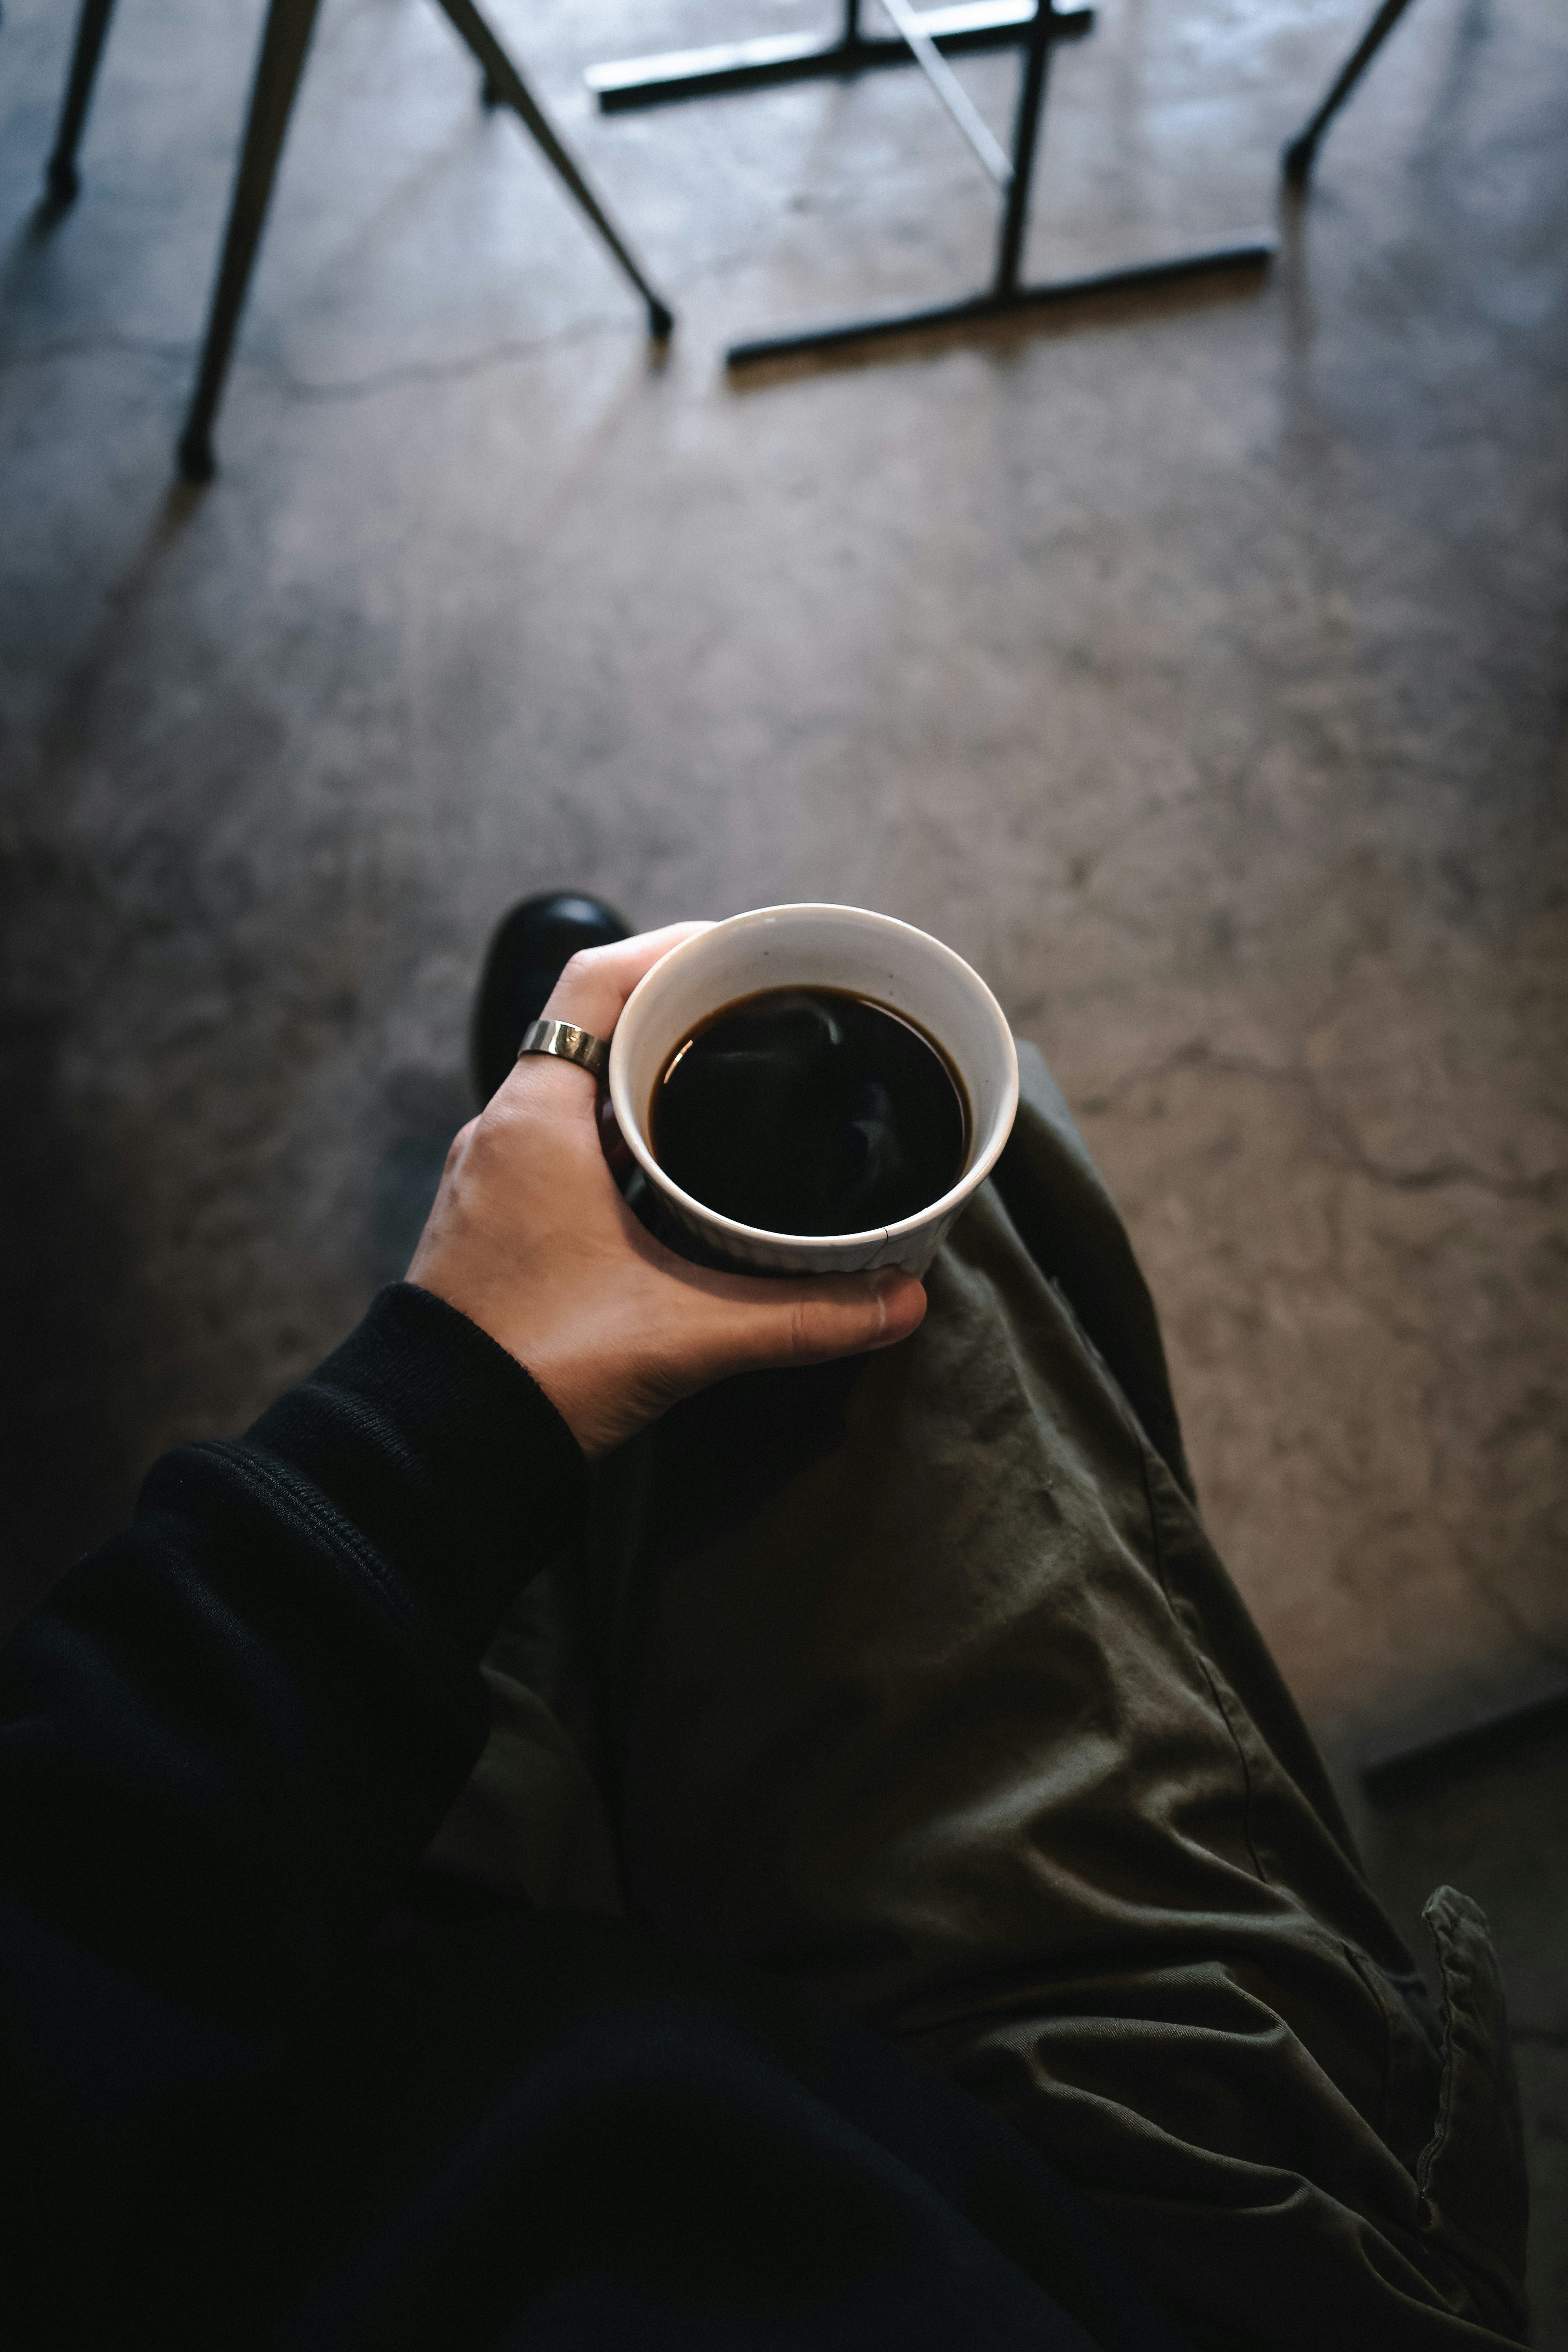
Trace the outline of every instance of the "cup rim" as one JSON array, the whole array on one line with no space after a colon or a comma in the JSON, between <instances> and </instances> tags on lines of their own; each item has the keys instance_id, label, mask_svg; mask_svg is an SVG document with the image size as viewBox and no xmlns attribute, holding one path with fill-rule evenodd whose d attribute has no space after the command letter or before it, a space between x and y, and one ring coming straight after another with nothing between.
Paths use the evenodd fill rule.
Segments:
<instances>
[{"instance_id":1,"label":"cup rim","mask_svg":"<svg viewBox=\"0 0 1568 2352\"><path fill-rule=\"evenodd\" d=\"M817 1250L862 1248L879 1240L888 1244L915 1233L958 1207L989 1173L1005 1147L1016 1118L1019 1091L1016 1050L1011 1029L993 992L979 973L950 946L910 923L871 909L829 901L797 901L749 909L713 923L674 947L645 973L623 1006L610 1042L609 1092L621 1136L647 1177L666 1194L718 1233L756 1242ZM649 983L673 961L710 941L716 935L783 915L845 915L909 936L959 970L979 993L1005 1048L1009 1075L992 1140L949 1191L920 1211L894 1223L851 1232L815 1235L795 1234L747 1225L715 1211L675 1183L658 1163L643 1138L641 1118L623 1118L624 1058L617 1070L616 1048L630 1013Z\"/></svg>"}]
</instances>

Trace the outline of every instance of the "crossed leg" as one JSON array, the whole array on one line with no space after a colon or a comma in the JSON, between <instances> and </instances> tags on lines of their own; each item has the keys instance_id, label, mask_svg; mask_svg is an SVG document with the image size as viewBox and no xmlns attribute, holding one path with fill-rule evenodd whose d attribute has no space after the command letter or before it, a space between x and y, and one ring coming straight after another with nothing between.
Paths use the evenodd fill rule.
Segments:
<instances>
[{"instance_id":1,"label":"crossed leg","mask_svg":"<svg viewBox=\"0 0 1568 2352\"><path fill-rule=\"evenodd\" d=\"M1152 1311L1124 1234L1043 1063L1025 1050L1025 1097L1013 1143L932 1266L927 1323L906 1347L850 1364L733 1381L687 1405L605 1467L574 1592L592 1667L595 1761L615 1828L627 1906L675 1938L810 1984L1005 2115L1077 2187L1192 2339L1218 2352L1367 2344L1393 2352L1522 2340L1523 2178L1495 1961L1476 1906L1447 1889L1432 1906L1448 2010L1445 2034L1427 2017L1410 1959L1369 1891L1316 1751L1192 1503Z\"/></svg>"}]
</instances>

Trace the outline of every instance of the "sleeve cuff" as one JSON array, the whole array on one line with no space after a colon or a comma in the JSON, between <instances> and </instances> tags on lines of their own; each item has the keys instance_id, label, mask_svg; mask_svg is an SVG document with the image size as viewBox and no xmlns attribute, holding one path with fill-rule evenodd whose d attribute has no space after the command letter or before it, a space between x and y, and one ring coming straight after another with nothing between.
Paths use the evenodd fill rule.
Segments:
<instances>
[{"instance_id":1,"label":"sleeve cuff","mask_svg":"<svg viewBox=\"0 0 1568 2352\"><path fill-rule=\"evenodd\" d=\"M460 1311L405 1282L382 1291L355 1331L313 1374L270 1406L244 1441L308 1478L375 1549L419 1608L474 1657L481 1654L519 1587L561 1549L580 1516L588 1487L585 1458L561 1415L524 1368Z\"/></svg>"}]
</instances>

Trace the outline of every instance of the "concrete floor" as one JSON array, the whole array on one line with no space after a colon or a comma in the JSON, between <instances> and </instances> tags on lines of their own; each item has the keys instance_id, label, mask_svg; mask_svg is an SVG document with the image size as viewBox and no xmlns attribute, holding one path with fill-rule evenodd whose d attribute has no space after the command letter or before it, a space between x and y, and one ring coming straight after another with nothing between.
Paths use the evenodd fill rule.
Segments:
<instances>
[{"instance_id":1,"label":"concrete floor","mask_svg":"<svg viewBox=\"0 0 1568 2352\"><path fill-rule=\"evenodd\" d=\"M1053 1063L1127 1212L1164 1313L1194 1467L1220 1543L1335 1759L1568 1679L1564 974L1568 21L1553 0L1418 0L1335 132L1263 290L1173 294L731 389L719 354L738 332L968 291L989 267L991 194L913 73L596 121L579 81L592 60L809 22L818 0L756 0L743 24L716 0L494 0L494 15L681 313L667 361L649 356L637 308L509 118L480 114L466 58L423 0L330 0L310 64L205 493L171 488L169 464L211 272L259 10L121 0L68 216L32 212L69 40L61 9L10 0L0 33L0 610L6 1468L13 1608L121 1512L146 1461L180 1435L234 1429L328 1347L404 1259L464 1096L466 1003L489 924L521 891L580 881L649 922L803 896L858 899L931 928L973 959ZM1030 254L1037 275L1216 239L1273 216L1276 152L1356 33L1363 0L1111 0L1093 37L1059 56ZM1521 2026L1561 2072L1568 1990L1530 1906ZM1513 1792L1524 1877L1566 1860L1563 1815ZM964 83L1005 136L1015 64L968 62ZM1545 2071L1536 2147L1563 2148L1565 2086ZM1467 1837L1440 1811L1420 1851L1439 1876Z\"/></svg>"}]
</instances>

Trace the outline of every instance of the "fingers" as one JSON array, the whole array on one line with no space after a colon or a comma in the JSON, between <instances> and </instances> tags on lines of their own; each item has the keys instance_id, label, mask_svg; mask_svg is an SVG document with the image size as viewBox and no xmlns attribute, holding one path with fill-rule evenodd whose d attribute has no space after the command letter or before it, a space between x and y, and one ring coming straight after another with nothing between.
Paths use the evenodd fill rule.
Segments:
<instances>
[{"instance_id":1,"label":"fingers","mask_svg":"<svg viewBox=\"0 0 1568 2352\"><path fill-rule=\"evenodd\" d=\"M686 940L713 926L689 920L603 947L584 950L568 961L543 1011L546 1018L570 1022L607 1041L632 991L657 962Z\"/></svg>"},{"instance_id":2,"label":"fingers","mask_svg":"<svg viewBox=\"0 0 1568 2352\"><path fill-rule=\"evenodd\" d=\"M729 1355L728 1370L760 1369L815 1363L894 1345L911 1335L924 1317L927 1301L923 1286L913 1276L897 1268L884 1268L871 1275L794 1281L746 1280L747 1300L726 1304L720 1335Z\"/></svg>"},{"instance_id":3,"label":"fingers","mask_svg":"<svg viewBox=\"0 0 1568 2352\"><path fill-rule=\"evenodd\" d=\"M576 954L565 966L543 1009L543 1017L571 1024L608 1043L628 997L645 973L682 940L712 927L710 922L688 921ZM589 1074L555 1056L527 1056L517 1063L490 1105L499 1117L525 1100L548 1107L552 1114L577 1125L592 1116L596 1088Z\"/></svg>"}]
</instances>

